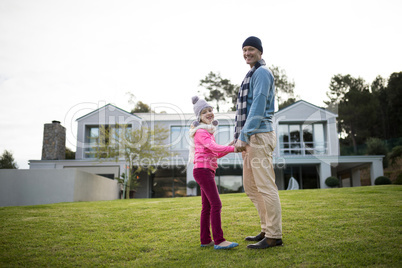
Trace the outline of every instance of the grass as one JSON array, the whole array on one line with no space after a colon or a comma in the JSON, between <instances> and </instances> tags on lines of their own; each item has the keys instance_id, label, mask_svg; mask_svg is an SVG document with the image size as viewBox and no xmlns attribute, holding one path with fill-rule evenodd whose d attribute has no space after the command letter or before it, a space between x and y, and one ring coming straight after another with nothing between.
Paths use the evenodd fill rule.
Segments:
<instances>
[{"instance_id":1,"label":"grass","mask_svg":"<svg viewBox=\"0 0 402 268\"><path fill-rule=\"evenodd\" d=\"M283 234L284 246L263 250L251 250L246 248L245 236L257 234L260 230L257 213L251 202L245 194L231 194L221 195L223 205L222 222L225 238L230 241L238 242L241 246L230 250L215 250L211 248L201 248L199 238L200 197L192 197L168 199L139 199L93 202L84 202L18 207L0 207L0 267L188 267L366 267L402 267L402 212L401 208L402 194L402 186L388 185L347 188L288 191L280 191L283 216Z\"/></svg>"}]
</instances>

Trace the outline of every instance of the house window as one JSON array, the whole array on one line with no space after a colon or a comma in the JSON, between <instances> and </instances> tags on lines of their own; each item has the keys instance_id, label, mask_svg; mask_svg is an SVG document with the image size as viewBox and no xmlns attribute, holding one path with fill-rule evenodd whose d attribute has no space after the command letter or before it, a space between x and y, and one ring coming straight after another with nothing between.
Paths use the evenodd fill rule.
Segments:
<instances>
[{"instance_id":1,"label":"house window","mask_svg":"<svg viewBox=\"0 0 402 268\"><path fill-rule=\"evenodd\" d=\"M215 134L215 139L217 144L222 145L226 145L230 143L233 139L233 132L234 128L232 126L226 125L219 125Z\"/></svg>"},{"instance_id":2,"label":"house window","mask_svg":"<svg viewBox=\"0 0 402 268\"><path fill-rule=\"evenodd\" d=\"M85 134L86 140L85 138L84 158L95 158L95 148L99 143L100 133L99 126L87 126L86 129Z\"/></svg>"},{"instance_id":3,"label":"house window","mask_svg":"<svg viewBox=\"0 0 402 268\"><path fill-rule=\"evenodd\" d=\"M319 155L326 154L325 128L323 123L315 123L311 124L280 124L278 127L279 144L280 154L283 155Z\"/></svg>"},{"instance_id":4,"label":"house window","mask_svg":"<svg viewBox=\"0 0 402 268\"><path fill-rule=\"evenodd\" d=\"M228 193L239 193L244 192L243 187L242 167L229 166L225 165L219 165L218 169L216 171L215 179L219 193L221 194Z\"/></svg>"},{"instance_id":5,"label":"house window","mask_svg":"<svg viewBox=\"0 0 402 268\"><path fill-rule=\"evenodd\" d=\"M172 147L170 147L174 150L183 150L188 149L189 143L189 127L185 126L171 126L170 133L170 143Z\"/></svg>"},{"instance_id":6,"label":"house window","mask_svg":"<svg viewBox=\"0 0 402 268\"><path fill-rule=\"evenodd\" d=\"M288 188L290 178L292 177L298 182L300 189L315 189L320 188L319 174L318 171L319 167L315 165L305 165L299 166L287 165L283 172L285 186L284 190Z\"/></svg>"},{"instance_id":7,"label":"house window","mask_svg":"<svg viewBox=\"0 0 402 268\"><path fill-rule=\"evenodd\" d=\"M152 198L180 197L187 196L186 175L186 167L181 167L159 168L155 173L151 175Z\"/></svg>"},{"instance_id":8,"label":"house window","mask_svg":"<svg viewBox=\"0 0 402 268\"><path fill-rule=\"evenodd\" d=\"M189 127L185 126L171 126L170 131L170 142L172 150L187 150L189 147L189 143L190 139L189 134ZM216 143L221 145L225 145L229 143L233 140L233 127L227 125L217 126L217 129L215 133L215 137Z\"/></svg>"},{"instance_id":9,"label":"house window","mask_svg":"<svg viewBox=\"0 0 402 268\"><path fill-rule=\"evenodd\" d=\"M107 135L101 131L101 127L98 125L93 125L91 126L86 126L85 137L86 137L85 142L84 154L84 158L96 158L96 147L103 143L109 143L110 141L110 146L115 146L118 150L119 144L118 139L119 141L121 131L121 127L117 127L112 125L104 125ZM131 132L131 125L126 125L127 134Z\"/></svg>"},{"instance_id":10,"label":"house window","mask_svg":"<svg viewBox=\"0 0 402 268\"><path fill-rule=\"evenodd\" d=\"M324 125L322 124L314 124L314 144L315 154L321 155L326 153L327 150L325 140Z\"/></svg>"}]
</instances>

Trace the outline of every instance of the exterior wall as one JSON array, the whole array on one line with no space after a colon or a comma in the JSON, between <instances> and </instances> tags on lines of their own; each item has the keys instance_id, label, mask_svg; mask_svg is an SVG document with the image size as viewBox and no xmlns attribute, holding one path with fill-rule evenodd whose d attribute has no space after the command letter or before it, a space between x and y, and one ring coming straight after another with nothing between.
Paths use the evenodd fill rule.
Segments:
<instances>
[{"instance_id":1,"label":"exterior wall","mask_svg":"<svg viewBox=\"0 0 402 268\"><path fill-rule=\"evenodd\" d=\"M120 186L116 180L111 180L106 178L82 171L76 170L74 182L74 201L91 201L110 200L114 200L119 198L120 190Z\"/></svg>"},{"instance_id":2,"label":"exterior wall","mask_svg":"<svg viewBox=\"0 0 402 268\"><path fill-rule=\"evenodd\" d=\"M303 101L299 101L299 102L289 106L279 111L275 115L275 121L277 122L281 121L290 122L318 122L327 121L331 117L335 117L336 115L329 112L313 105L307 103Z\"/></svg>"},{"instance_id":3,"label":"exterior wall","mask_svg":"<svg viewBox=\"0 0 402 268\"><path fill-rule=\"evenodd\" d=\"M187 166L186 174L187 178L187 183L191 181L195 181L193 174L193 170L194 164L193 165L192 163ZM187 195L197 195L196 191L197 191L196 187L195 189L191 189L187 187Z\"/></svg>"},{"instance_id":4,"label":"exterior wall","mask_svg":"<svg viewBox=\"0 0 402 268\"><path fill-rule=\"evenodd\" d=\"M116 161L106 162L100 162L97 160L68 160L48 161L30 160L30 170L45 169L61 169L72 168L86 172L99 175L100 174L114 174L114 177L119 177L124 171L125 166L125 162L121 161L115 162Z\"/></svg>"},{"instance_id":5,"label":"exterior wall","mask_svg":"<svg viewBox=\"0 0 402 268\"><path fill-rule=\"evenodd\" d=\"M331 168L330 164L323 162L322 162L320 166L319 173L320 180L320 184L321 188L330 188L325 184L325 180L329 177L331 176Z\"/></svg>"},{"instance_id":6,"label":"exterior wall","mask_svg":"<svg viewBox=\"0 0 402 268\"><path fill-rule=\"evenodd\" d=\"M379 159L377 159L371 163L370 173L371 177L371 185L375 185L374 183L376 178L384 175L383 172L383 168L382 157Z\"/></svg>"},{"instance_id":7,"label":"exterior wall","mask_svg":"<svg viewBox=\"0 0 402 268\"><path fill-rule=\"evenodd\" d=\"M76 159L84 159L84 149L86 138L86 134L85 130L86 126L104 125L127 124L131 124L134 130L136 128L141 124L141 119L137 116L131 114L112 105L109 104L81 118L77 119L78 123L77 130L77 136Z\"/></svg>"},{"instance_id":8,"label":"exterior wall","mask_svg":"<svg viewBox=\"0 0 402 268\"><path fill-rule=\"evenodd\" d=\"M5 169L0 171L0 206L21 206L47 204L63 202L86 201L113 200L119 198L119 186L117 182L106 178L74 169L62 169L18 170Z\"/></svg>"},{"instance_id":9,"label":"exterior wall","mask_svg":"<svg viewBox=\"0 0 402 268\"><path fill-rule=\"evenodd\" d=\"M107 174L113 174L113 179L120 176L120 166L64 166L64 168L72 168L89 173L100 175Z\"/></svg>"},{"instance_id":10,"label":"exterior wall","mask_svg":"<svg viewBox=\"0 0 402 268\"><path fill-rule=\"evenodd\" d=\"M328 155L340 155L339 141L337 129L336 118L334 117L332 117L328 119L327 126L327 135L328 151Z\"/></svg>"}]
</instances>

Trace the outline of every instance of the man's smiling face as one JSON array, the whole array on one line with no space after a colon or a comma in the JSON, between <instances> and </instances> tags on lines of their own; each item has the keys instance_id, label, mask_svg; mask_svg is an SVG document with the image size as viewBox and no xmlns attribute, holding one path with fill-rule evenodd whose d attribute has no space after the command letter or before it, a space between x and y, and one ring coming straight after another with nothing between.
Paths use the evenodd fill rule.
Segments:
<instances>
[{"instance_id":1,"label":"man's smiling face","mask_svg":"<svg viewBox=\"0 0 402 268\"><path fill-rule=\"evenodd\" d=\"M253 67L262 57L262 52L255 48L255 47L250 46L247 46L243 47L243 53L244 59L247 61L245 62L251 66L249 67Z\"/></svg>"}]
</instances>

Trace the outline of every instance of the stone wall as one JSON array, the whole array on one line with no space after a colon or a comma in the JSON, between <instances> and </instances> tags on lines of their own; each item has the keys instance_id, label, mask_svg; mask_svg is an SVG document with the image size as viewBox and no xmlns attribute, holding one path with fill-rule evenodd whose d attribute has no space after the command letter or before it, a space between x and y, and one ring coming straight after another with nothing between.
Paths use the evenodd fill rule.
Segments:
<instances>
[{"instance_id":1,"label":"stone wall","mask_svg":"<svg viewBox=\"0 0 402 268\"><path fill-rule=\"evenodd\" d=\"M65 158L66 129L57 121L52 121L52 124L44 124L44 132L42 152L42 160L64 160Z\"/></svg>"}]
</instances>

